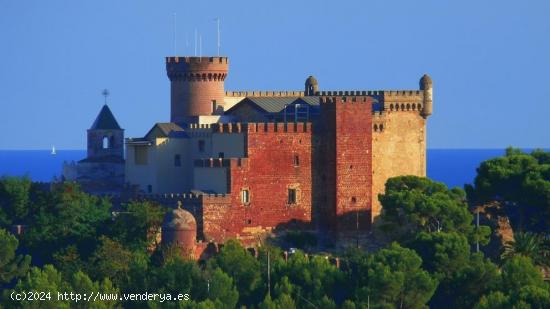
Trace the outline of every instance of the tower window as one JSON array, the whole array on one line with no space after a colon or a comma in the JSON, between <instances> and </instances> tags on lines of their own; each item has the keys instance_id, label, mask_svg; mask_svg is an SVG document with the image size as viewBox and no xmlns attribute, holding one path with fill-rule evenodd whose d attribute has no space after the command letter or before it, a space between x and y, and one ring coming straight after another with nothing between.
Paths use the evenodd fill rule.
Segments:
<instances>
[{"instance_id":1,"label":"tower window","mask_svg":"<svg viewBox=\"0 0 550 309\"><path fill-rule=\"evenodd\" d=\"M297 190L293 188L289 188L288 191L288 204L296 204L297 200Z\"/></svg>"},{"instance_id":2,"label":"tower window","mask_svg":"<svg viewBox=\"0 0 550 309\"><path fill-rule=\"evenodd\" d=\"M110 148L110 141L108 137L106 136L104 136L102 142L102 147L103 149L107 149Z\"/></svg>"},{"instance_id":3,"label":"tower window","mask_svg":"<svg viewBox=\"0 0 550 309\"><path fill-rule=\"evenodd\" d=\"M178 154L177 153L174 157L174 166L179 167L181 166L181 156Z\"/></svg>"},{"instance_id":4,"label":"tower window","mask_svg":"<svg viewBox=\"0 0 550 309\"><path fill-rule=\"evenodd\" d=\"M250 191L247 189L243 189L241 192L241 197L242 203L246 205L250 203Z\"/></svg>"},{"instance_id":5,"label":"tower window","mask_svg":"<svg viewBox=\"0 0 550 309\"><path fill-rule=\"evenodd\" d=\"M201 153L205 151L205 141L203 140L199 140L198 143L198 147L200 153L201 151Z\"/></svg>"},{"instance_id":6,"label":"tower window","mask_svg":"<svg viewBox=\"0 0 550 309\"><path fill-rule=\"evenodd\" d=\"M299 166L300 164L299 160L299 156L298 155L294 155L294 159L293 162L294 166Z\"/></svg>"},{"instance_id":7,"label":"tower window","mask_svg":"<svg viewBox=\"0 0 550 309\"><path fill-rule=\"evenodd\" d=\"M216 113L217 108L217 104L216 100L212 100L212 112L215 113Z\"/></svg>"}]
</instances>

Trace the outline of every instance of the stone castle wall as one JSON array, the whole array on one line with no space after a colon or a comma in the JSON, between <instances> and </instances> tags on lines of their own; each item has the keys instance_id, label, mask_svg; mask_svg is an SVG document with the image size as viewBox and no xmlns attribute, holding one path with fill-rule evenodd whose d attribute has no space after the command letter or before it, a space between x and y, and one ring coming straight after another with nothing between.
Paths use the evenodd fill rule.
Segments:
<instances>
[{"instance_id":1,"label":"stone castle wall","mask_svg":"<svg viewBox=\"0 0 550 309\"><path fill-rule=\"evenodd\" d=\"M377 196L384 192L385 183L388 178L404 175L426 176L426 119L421 116L422 104L422 96L404 97L390 97L386 96L384 104L384 112L373 114L372 151L373 180L372 185L372 220L381 213L381 206Z\"/></svg>"}]
</instances>

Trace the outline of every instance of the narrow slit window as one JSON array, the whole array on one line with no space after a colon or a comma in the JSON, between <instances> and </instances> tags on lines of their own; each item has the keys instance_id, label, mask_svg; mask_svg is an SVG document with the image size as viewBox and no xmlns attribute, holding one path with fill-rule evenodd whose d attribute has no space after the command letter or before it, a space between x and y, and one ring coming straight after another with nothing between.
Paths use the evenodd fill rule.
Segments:
<instances>
[{"instance_id":1,"label":"narrow slit window","mask_svg":"<svg viewBox=\"0 0 550 309\"><path fill-rule=\"evenodd\" d=\"M289 188L288 191L288 204L296 204L297 198L297 193L296 189Z\"/></svg>"},{"instance_id":2,"label":"narrow slit window","mask_svg":"<svg viewBox=\"0 0 550 309\"><path fill-rule=\"evenodd\" d=\"M242 203L245 204L245 205L250 203L250 191L247 189L243 189L241 193L241 195Z\"/></svg>"}]
</instances>

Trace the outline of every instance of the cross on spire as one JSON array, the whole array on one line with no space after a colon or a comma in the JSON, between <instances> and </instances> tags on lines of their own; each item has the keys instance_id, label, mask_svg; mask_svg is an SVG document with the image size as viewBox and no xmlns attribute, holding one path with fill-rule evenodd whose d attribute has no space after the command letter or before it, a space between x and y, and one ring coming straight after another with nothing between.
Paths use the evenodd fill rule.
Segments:
<instances>
[{"instance_id":1,"label":"cross on spire","mask_svg":"<svg viewBox=\"0 0 550 309\"><path fill-rule=\"evenodd\" d=\"M109 90L108 89L104 89L102 92L102 94L104 97L104 102L106 106L107 103L107 98L110 94Z\"/></svg>"}]
</instances>

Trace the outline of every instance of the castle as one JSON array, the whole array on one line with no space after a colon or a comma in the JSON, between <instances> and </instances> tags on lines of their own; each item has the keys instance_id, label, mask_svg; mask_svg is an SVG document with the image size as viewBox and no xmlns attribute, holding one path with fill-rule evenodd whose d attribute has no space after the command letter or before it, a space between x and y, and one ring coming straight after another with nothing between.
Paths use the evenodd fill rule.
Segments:
<instances>
[{"instance_id":1,"label":"castle","mask_svg":"<svg viewBox=\"0 0 550 309\"><path fill-rule=\"evenodd\" d=\"M90 169L95 170L96 179L109 179L120 185L119 181L96 171L111 167L97 165L108 158L124 164L124 182L132 197L154 199L173 206L179 205L173 217L180 221L165 223L173 230L185 216L185 226L196 226L196 240L204 242L222 243L229 238L236 238L249 245L257 243L260 236L279 228L298 227L342 233L368 230L381 209L377 196L382 193L387 179L399 175L426 175L426 122L432 111L432 82L428 74L421 77L419 89L393 91L321 91L317 80L311 76L306 79L303 91L226 91L224 86L229 70L229 59L225 57L166 57L166 68L171 87L171 113L169 122L156 123L143 137L125 139L126 159L120 157L122 131L116 122L101 120L109 117L104 107L88 134L88 160L95 166L82 171L77 178L85 180ZM182 211L191 213L182 216Z\"/></svg>"}]
</instances>

